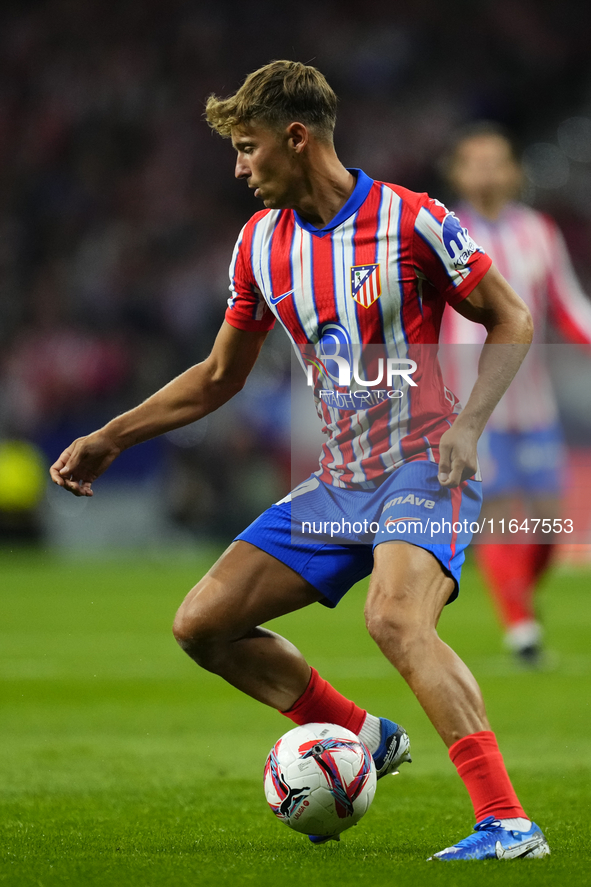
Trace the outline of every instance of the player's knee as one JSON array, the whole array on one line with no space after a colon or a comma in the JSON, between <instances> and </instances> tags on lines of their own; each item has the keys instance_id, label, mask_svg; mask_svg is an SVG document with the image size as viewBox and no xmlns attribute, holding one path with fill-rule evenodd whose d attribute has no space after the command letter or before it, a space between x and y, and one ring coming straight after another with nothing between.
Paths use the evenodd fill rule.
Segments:
<instances>
[{"instance_id":1,"label":"player's knee","mask_svg":"<svg viewBox=\"0 0 591 887\"><path fill-rule=\"evenodd\" d=\"M424 626L417 622L412 613L402 605L398 609L394 603L383 605L370 603L365 609L365 618L368 631L373 640L395 666L404 675L412 666L412 662L421 648L421 639L424 634Z\"/></svg>"},{"instance_id":2,"label":"player's knee","mask_svg":"<svg viewBox=\"0 0 591 887\"><path fill-rule=\"evenodd\" d=\"M403 641L410 631L410 627L406 620L402 617L386 610L372 608L365 611L365 620L368 631L373 640L381 647L387 644L398 643Z\"/></svg>"},{"instance_id":3,"label":"player's knee","mask_svg":"<svg viewBox=\"0 0 591 887\"><path fill-rule=\"evenodd\" d=\"M214 665L217 636L216 628L206 616L185 602L181 606L177 612L172 628L173 634L179 646L199 664L208 669L213 669Z\"/></svg>"},{"instance_id":4,"label":"player's knee","mask_svg":"<svg viewBox=\"0 0 591 887\"><path fill-rule=\"evenodd\" d=\"M175 616L172 628L173 635L181 648L186 649L190 647L196 640L195 633L195 626L194 621L187 616L184 606L181 606Z\"/></svg>"}]
</instances>

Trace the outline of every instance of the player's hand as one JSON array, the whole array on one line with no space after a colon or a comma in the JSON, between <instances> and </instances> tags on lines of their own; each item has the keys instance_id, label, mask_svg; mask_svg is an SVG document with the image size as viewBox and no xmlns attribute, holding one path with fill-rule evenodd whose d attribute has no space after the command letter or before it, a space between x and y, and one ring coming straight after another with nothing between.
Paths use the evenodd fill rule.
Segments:
<instances>
[{"instance_id":1,"label":"player's hand","mask_svg":"<svg viewBox=\"0 0 591 887\"><path fill-rule=\"evenodd\" d=\"M50 475L53 482L77 496L84 496L89 497L93 495L91 485L110 465L122 450L103 431L98 431L85 437L77 439L63 452L50 469Z\"/></svg>"},{"instance_id":2,"label":"player's hand","mask_svg":"<svg viewBox=\"0 0 591 887\"><path fill-rule=\"evenodd\" d=\"M442 487L451 488L456 487L476 473L478 467L477 454L477 444L478 436L470 430L465 428L457 419L453 426L443 434L439 446L440 459L439 464L438 479Z\"/></svg>"}]
</instances>

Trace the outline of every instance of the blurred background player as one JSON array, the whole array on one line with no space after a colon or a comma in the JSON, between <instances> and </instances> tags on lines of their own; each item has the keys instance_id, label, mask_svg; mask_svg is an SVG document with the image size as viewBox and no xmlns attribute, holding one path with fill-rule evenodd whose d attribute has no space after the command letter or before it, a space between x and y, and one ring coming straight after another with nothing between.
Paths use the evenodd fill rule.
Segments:
<instances>
[{"instance_id":1,"label":"blurred background player","mask_svg":"<svg viewBox=\"0 0 591 887\"><path fill-rule=\"evenodd\" d=\"M583 344L591 343L591 307L576 278L561 233L553 220L519 201L523 186L523 172L510 138L499 125L482 121L462 130L456 138L446 164L447 180L461 200L456 210L461 222L491 257L507 281L528 305L534 319L534 345L511 387L493 413L478 451L482 462L484 501L482 517L494 520L494 532L473 549L505 629L506 646L525 664L536 665L541 659L542 629L536 614L534 595L540 579L550 564L555 546L551 535L537 533L535 542L522 535L520 544L507 544L499 530L501 518L523 517L553 520L559 516L565 457L557 408L543 351L551 324L567 342ZM485 340L480 328L447 307L442 328L442 342L449 344L477 345ZM461 398L469 381L468 365L476 363L477 352L473 349L446 349L447 383Z\"/></svg>"}]
</instances>

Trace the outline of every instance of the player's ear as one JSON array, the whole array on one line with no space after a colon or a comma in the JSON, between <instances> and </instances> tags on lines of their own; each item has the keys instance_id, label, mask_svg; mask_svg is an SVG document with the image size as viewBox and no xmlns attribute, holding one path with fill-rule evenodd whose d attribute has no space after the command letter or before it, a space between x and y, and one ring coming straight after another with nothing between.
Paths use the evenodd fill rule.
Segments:
<instances>
[{"instance_id":1,"label":"player's ear","mask_svg":"<svg viewBox=\"0 0 591 887\"><path fill-rule=\"evenodd\" d=\"M297 122L293 122L287 127L288 147L296 153L301 153L309 141L309 132L307 128L304 124Z\"/></svg>"}]
</instances>

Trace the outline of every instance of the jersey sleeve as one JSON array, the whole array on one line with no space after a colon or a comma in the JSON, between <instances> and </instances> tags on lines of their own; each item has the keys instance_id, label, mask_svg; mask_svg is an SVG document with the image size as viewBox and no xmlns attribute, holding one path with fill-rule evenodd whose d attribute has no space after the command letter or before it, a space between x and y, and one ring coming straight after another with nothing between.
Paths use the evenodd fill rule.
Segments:
<instances>
[{"instance_id":1,"label":"jersey sleeve","mask_svg":"<svg viewBox=\"0 0 591 887\"><path fill-rule=\"evenodd\" d=\"M275 325L275 317L264 299L252 273L249 244L251 236L246 225L243 229L235 246L229 271L230 279L230 297L227 304L225 319L228 323L236 328L247 331L269 331Z\"/></svg>"},{"instance_id":2,"label":"jersey sleeve","mask_svg":"<svg viewBox=\"0 0 591 887\"><path fill-rule=\"evenodd\" d=\"M457 217L438 201L424 195L414 222L413 241L413 259L417 276L427 279L450 305L456 305L466 297L479 283L491 266L492 260L472 239L467 229L463 227Z\"/></svg>"},{"instance_id":3,"label":"jersey sleeve","mask_svg":"<svg viewBox=\"0 0 591 887\"><path fill-rule=\"evenodd\" d=\"M582 290L572 265L563 237L556 224L551 219L543 218L546 226L548 266L547 279L548 309L550 319L567 341L576 344L591 344L591 302Z\"/></svg>"}]
</instances>

